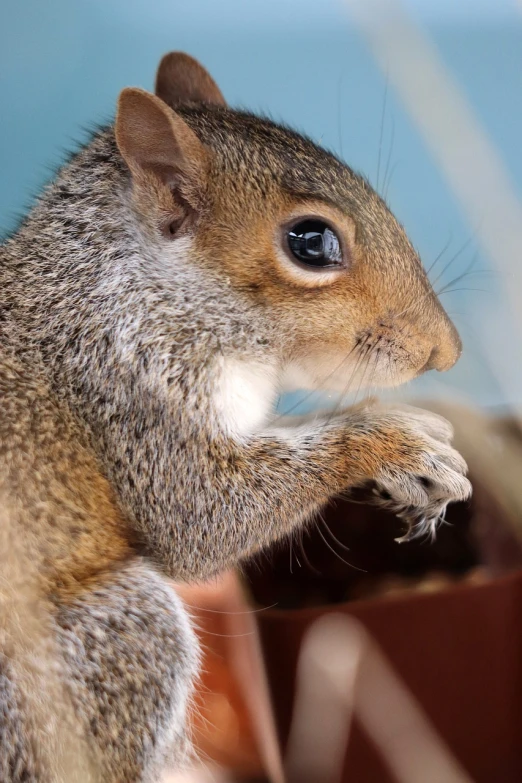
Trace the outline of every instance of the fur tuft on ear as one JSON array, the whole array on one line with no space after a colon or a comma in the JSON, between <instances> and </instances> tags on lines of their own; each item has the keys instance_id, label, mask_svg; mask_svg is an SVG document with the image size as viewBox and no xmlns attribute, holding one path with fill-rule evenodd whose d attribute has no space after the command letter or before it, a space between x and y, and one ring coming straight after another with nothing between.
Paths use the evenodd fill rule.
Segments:
<instances>
[{"instance_id":1,"label":"fur tuft on ear","mask_svg":"<svg viewBox=\"0 0 522 783\"><path fill-rule=\"evenodd\" d=\"M208 72L197 60L182 52L171 52L163 57L157 70L155 90L156 94L172 108L189 103L202 103L221 106L225 106L226 102L219 88Z\"/></svg>"},{"instance_id":2,"label":"fur tuft on ear","mask_svg":"<svg viewBox=\"0 0 522 783\"><path fill-rule=\"evenodd\" d=\"M188 125L159 98L139 88L126 88L120 93L115 126L115 137L121 153L134 176L144 171L154 174L166 184L175 184L181 175L190 178L200 176L205 156L205 151L202 144Z\"/></svg>"}]
</instances>

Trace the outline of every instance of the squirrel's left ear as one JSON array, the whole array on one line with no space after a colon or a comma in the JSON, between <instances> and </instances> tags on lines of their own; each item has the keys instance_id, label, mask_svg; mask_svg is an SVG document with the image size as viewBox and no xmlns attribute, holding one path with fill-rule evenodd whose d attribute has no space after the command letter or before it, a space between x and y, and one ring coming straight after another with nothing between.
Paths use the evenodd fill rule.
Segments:
<instances>
[{"instance_id":1,"label":"squirrel's left ear","mask_svg":"<svg viewBox=\"0 0 522 783\"><path fill-rule=\"evenodd\" d=\"M155 92L157 96L174 109L181 105L191 103L199 103L222 106L226 106L226 102L219 88L208 72L197 60L182 52L171 52L163 57L159 65L156 77Z\"/></svg>"},{"instance_id":2,"label":"squirrel's left ear","mask_svg":"<svg viewBox=\"0 0 522 783\"><path fill-rule=\"evenodd\" d=\"M195 134L185 121L156 96L137 88L126 88L120 94L115 125L115 134L118 147L131 172L135 190L145 208L150 208L151 203L161 202L166 211L186 211L187 204L196 210L199 205L201 188L206 175L207 152Z\"/></svg>"}]
</instances>

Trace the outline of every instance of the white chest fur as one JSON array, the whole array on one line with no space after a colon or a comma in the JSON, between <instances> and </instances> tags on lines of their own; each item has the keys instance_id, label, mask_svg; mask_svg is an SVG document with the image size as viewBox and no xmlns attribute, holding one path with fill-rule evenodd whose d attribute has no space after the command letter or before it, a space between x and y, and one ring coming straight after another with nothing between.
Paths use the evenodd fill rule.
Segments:
<instances>
[{"instance_id":1,"label":"white chest fur","mask_svg":"<svg viewBox=\"0 0 522 783\"><path fill-rule=\"evenodd\" d=\"M215 397L215 407L224 429L232 437L242 438L247 437L261 428L266 424L275 403L277 395L277 373L274 367L266 363L233 359L224 359L220 361Z\"/></svg>"}]
</instances>

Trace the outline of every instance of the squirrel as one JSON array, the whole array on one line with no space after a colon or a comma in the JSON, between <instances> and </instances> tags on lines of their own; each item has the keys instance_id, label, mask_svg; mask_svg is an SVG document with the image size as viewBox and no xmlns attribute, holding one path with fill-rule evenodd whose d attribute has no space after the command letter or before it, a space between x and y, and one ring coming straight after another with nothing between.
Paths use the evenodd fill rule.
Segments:
<instances>
[{"instance_id":1,"label":"squirrel","mask_svg":"<svg viewBox=\"0 0 522 783\"><path fill-rule=\"evenodd\" d=\"M451 447L452 428L442 417L417 409L368 404L293 421L274 414L275 401L283 389L348 389L399 385L426 371L451 369L462 349L458 334L442 307L402 226L367 180L311 140L273 121L229 108L218 86L202 65L185 53L171 52L160 61L154 94L134 87L121 91L114 125L100 130L61 170L0 253L0 489L36 591L47 610L63 695L65 724L75 715L90 770L77 778L113 782L155 781L167 762L182 765L191 747L186 714L198 669L198 645L189 617L169 581L201 581L237 563L308 522L332 497L356 487L372 486L372 500L396 511L410 527L432 530L450 502L467 499L471 491L463 458ZM4 603L0 657L0 778L7 783L73 779L70 773L51 771L53 751L44 752L44 729L31 710L22 667L9 636L9 602Z\"/></svg>"}]
</instances>

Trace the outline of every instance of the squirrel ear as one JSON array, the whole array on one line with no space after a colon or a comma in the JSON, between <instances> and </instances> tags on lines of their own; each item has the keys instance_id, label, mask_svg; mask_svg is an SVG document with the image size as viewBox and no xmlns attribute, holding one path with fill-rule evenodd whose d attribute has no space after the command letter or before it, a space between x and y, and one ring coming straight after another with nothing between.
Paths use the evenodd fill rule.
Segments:
<instances>
[{"instance_id":1,"label":"squirrel ear","mask_svg":"<svg viewBox=\"0 0 522 783\"><path fill-rule=\"evenodd\" d=\"M226 106L226 102L219 88L208 72L197 60L182 52L171 52L163 57L159 65L156 77L155 93L172 108L189 103L204 103L222 106Z\"/></svg>"},{"instance_id":2,"label":"squirrel ear","mask_svg":"<svg viewBox=\"0 0 522 783\"><path fill-rule=\"evenodd\" d=\"M154 175L169 187L177 185L183 180L197 184L201 179L206 155L204 147L189 126L159 98L139 88L126 88L120 93L115 124L115 134L118 147L133 176L138 176L144 172Z\"/></svg>"}]
</instances>

